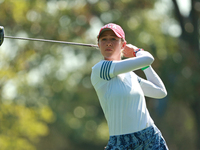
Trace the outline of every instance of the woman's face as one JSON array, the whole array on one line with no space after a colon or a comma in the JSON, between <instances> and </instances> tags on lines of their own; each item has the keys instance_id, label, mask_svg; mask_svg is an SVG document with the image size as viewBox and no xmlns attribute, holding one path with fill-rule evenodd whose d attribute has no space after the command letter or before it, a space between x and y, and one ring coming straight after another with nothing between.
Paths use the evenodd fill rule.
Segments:
<instances>
[{"instance_id":1,"label":"woman's face","mask_svg":"<svg viewBox=\"0 0 200 150\"><path fill-rule=\"evenodd\" d=\"M112 30L106 30L108 31L104 31L101 35L98 42L98 45L101 51L101 53L104 57L105 60L110 60L108 61L115 60L121 60L121 52L125 46L125 42L123 42L121 38L118 38Z\"/></svg>"}]
</instances>

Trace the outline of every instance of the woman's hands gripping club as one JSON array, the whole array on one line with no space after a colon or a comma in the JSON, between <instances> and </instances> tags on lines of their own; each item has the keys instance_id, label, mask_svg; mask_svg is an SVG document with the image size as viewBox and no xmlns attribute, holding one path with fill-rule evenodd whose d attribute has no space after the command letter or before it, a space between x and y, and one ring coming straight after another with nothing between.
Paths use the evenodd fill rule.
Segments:
<instances>
[{"instance_id":1,"label":"woman's hands gripping club","mask_svg":"<svg viewBox=\"0 0 200 150\"><path fill-rule=\"evenodd\" d=\"M123 53L123 56L128 58L135 57L136 57L136 53L140 50L143 50L141 49L140 49L137 47L131 44L126 44L126 45L122 53Z\"/></svg>"}]
</instances>

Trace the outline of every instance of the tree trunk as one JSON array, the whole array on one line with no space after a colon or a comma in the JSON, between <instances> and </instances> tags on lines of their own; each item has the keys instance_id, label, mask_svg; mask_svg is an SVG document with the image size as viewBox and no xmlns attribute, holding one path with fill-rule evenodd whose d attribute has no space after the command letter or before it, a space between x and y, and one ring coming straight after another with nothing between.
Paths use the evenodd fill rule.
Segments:
<instances>
[{"instance_id":1,"label":"tree trunk","mask_svg":"<svg viewBox=\"0 0 200 150\"><path fill-rule=\"evenodd\" d=\"M199 0L191 0L191 6L192 6L190 14L187 18L181 15L178 5L176 0L171 0L174 4L175 12L175 16L177 20L180 24L181 30L182 28L182 34L180 37L180 41L182 41L188 45L188 49L180 45L181 53L186 53L184 60L190 64L186 64L191 68L192 72L192 77L190 78L190 82L192 86L193 92L191 93L184 93L185 95L183 96L188 104L188 102L189 102L195 117L196 125L197 129L197 137L196 146L198 150L200 147L200 142L198 141L200 138L200 99L199 101L200 93L200 83L199 79L200 73L200 64L199 62L200 58L199 37L199 18L200 14L198 8L195 8L197 4L197 2L200 2ZM190 94L193 100L189 97ZM177 72L177 74L182 74L179 72ZM189 99L191 100L187 101Z\"/></svg>"},{"instance_id":2,"label":"tree trunk","mask_svg":"<svg viewBox=\"0 0 200 150\"><path fill-rule=\"evenodd\" d=\"M200 138L200 100L198 99L197 99L194 104L191 105L192 110L194 113L195 118L196 122L197 133L197 137L196 140L197 138L196 144L196 148L199 149L200 149L200 142L198 141Z\"/></svg>"}]
</instances>

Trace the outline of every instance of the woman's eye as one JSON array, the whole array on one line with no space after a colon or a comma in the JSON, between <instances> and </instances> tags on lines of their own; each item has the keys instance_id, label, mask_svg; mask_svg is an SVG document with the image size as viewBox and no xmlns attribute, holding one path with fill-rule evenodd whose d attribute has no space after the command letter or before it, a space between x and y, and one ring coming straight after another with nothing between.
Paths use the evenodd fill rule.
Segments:
<instances>
[{"instance_id":1,"label":"woman's eye","mask_svg":"<svg viewBox=\"0 0 200 150\"><path fill-rule=\"evenodd\" d=\"M113 41L117 40L115 39L117 38L112 38Z\"/></svg>"}]
</instances>

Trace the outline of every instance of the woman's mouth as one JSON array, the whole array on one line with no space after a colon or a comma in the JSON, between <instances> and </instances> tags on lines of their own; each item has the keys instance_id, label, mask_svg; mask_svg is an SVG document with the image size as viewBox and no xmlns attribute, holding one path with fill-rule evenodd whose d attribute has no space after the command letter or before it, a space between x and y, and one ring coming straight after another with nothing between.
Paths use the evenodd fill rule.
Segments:
<instances>
[{"instance_id":1,"label":"woman's mouth","mask_svg":"<svg viewBox=\"0 0 200 150\"><path fill-rule=\"evenodd\" d=\"M112 49L110 48L108 48L104 51L112 51Z\"/></svg>"}]
</instances>

